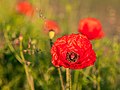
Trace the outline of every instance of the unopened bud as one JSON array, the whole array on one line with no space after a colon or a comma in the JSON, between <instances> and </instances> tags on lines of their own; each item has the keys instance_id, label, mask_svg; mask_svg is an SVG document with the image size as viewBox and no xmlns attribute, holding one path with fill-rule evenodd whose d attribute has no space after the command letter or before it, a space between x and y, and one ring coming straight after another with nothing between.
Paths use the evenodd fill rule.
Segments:
<instances>
[{"instance_id":1,"label":"unopened bud","mask_svg":"<svg viewBox=\"0 0 120 90\"><path fill-rule=\"evenodd\" d=\"M55 35L55 31L51 30L49 32L49 38L52 39L53 39Z\"/></svg>"},{"instance_id":2,"label":"unopened bud","mask_svg":"<svg viewBox=\"0 0 120 90\"><path fill-rule=\"evenodd\" d=\"M31 63L32 62L26 61L26 65L28 65L28 67Z\"/></svg>"},{"instance_id":3,"label":"unopened bud","mask_svg":"<svg viewBox=\"0 0 120 90\"><path fill-rule=\"evenodd\" d=\"M22 34L20 34L19 39L21 42L23 39L23 38Z\"/></svg>"},{"instance_id":4,"label":"unopened bud","mask_svg":"<svg viewBox=\"0 0 120 90\"><path fill-rule=\"evenodd\" d=\"M27 50L23 50L24 53L27 53Z\"/></svg>"}]
</instances>

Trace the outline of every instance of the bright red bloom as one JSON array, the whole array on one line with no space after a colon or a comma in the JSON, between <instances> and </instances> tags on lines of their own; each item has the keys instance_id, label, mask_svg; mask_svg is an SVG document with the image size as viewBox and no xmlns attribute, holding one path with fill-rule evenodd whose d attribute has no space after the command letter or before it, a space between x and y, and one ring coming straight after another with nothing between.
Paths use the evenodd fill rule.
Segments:
<instances>
[{"instance_id":1,"label":"bright red bloom","mask_svg":"<svg viewBox=\"0 0 120 90\"><path fill-rule=\"evenodd\" d=\"M51 31L51 30L55 32L55 34L58 34L60 31L60 29L58 25L55 21L50 20L46 20L44 24L44 28L45 32L47 32Z\"/></svg>"},{"instance_id":2,"label":"bright red bloom","mask_svg":"<svg viewBox=\"0 0 120 90\"><path fill-rule=\"evenodd\" d=\"M89 40L102 38L104 36L104 32L102 31L102 27L100 21L94 18L86 18L81 20L80 20L78 28L78 31L84 35L86 35L87 36Z\"/></svg>"},{"instance_id":3,"label":"bright red bloom","mask_svg":"<svg viewBox=\"0 0 120 90\"><path fill-rule=\"evenodd\" d=\"M34 12L34 8L33 7L29 2L25 1L21 2L19 2L16 7L17 11L22 14L24 14L28 16L32 16Z\"/></svg>"},{"instance_id":4,"label":"bright red bloom","mask_svg":"<svg viewBox=\"0 0 120 90\"><path fill-rule=\"evenodd\" d=\"M57 67L64 66L62 67L73 69L80 69L85 68L89 66L93 65L96 59L96 55L93 49L92 50L92 45L86 36L85 36L81 34L70 34L72 35L67 35L57 39L57 40L53 45L51 49L52 61L53 65Z\"/></svg>"}]
</instances>

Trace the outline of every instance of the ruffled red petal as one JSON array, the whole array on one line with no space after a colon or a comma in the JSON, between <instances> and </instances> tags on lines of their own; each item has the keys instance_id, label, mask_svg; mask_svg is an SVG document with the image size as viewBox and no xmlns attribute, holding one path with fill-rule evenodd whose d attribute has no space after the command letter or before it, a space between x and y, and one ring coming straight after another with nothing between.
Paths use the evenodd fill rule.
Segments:
<instances>
[{"instance_id":1,"label":"ruffled red petal","mask_svg":"<svg viewBox=\"0 0 120 90\"><path fill-rule=\"evenodd\" d=\"M62 66L66 68L77 69L81 69L89 66L94 64L95 60L96 60L96 56L94 50L93 51L92 46L90 42L87 38L87 37L81 34L70 34L72 35L67 35L57 39L55 43L53 45L51 49L52 58L52 62L54 66L58 67ZM78 56L75 58L75 62L71 62L67 59L70 57L67 56L69 52L73 52ZM70 59L71 61L71 58Z\"/></svg>"}]
</instances>

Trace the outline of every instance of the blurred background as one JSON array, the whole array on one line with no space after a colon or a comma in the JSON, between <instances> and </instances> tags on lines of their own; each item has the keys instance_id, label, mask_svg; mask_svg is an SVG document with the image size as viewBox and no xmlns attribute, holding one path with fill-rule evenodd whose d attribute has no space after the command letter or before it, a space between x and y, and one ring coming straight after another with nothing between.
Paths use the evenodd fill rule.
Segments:
<instances>
[{"instance_id":1,"label":"blurred background","mask_svg":"<svg viewBox=\"0 0 120 90\"><path fill-rule=\"evenodd\" d=\"M105 36L103 39L91 41L97 56L97 59L95 65L82 70L71 70L72 78L72 84L73 90L120 90L120 21L120 0L103 0L105 1L99 0L27 0L36 8L41 9L43 14L47 19L56 21L61 29L61 33L53 39L54 42L57 38L67 34L76 33L78 32L78 23L80 19L88 17L92 17L96 18L100 20L103 27L103 31L105 32ZM25 1L23 0L0 0L0 90L29 90L29 86L27 82L25 71L23 65L16 60L16 55L20 55L20 47L18 39L21 33L23 37L23 50L28 49L28 45L30 45L29 50L33 50L34 52L23 53L26 61L31 63L29 67L32 77L33 75L35 90L61 90L60 82L58 73L56 69L51 63L50 46L49 39L48 35L44 33L43 28L44 20L38 16L38 13L31 17L23 15L17 12L16 5L18 1ZM65 70L66 69L62 68L62 73L65 82Z\"/></svg>"}]
</instances>

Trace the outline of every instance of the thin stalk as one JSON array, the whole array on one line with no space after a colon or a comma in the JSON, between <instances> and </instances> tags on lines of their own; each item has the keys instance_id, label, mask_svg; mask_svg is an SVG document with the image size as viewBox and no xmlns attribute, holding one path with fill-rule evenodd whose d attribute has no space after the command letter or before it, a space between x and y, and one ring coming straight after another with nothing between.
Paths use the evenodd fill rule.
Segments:
<instances>
[{"instance_id":1,"label":"thin stalk","mask_svg":"<svg viewBox=\"0 0 120 90\"><path fill-rule=\"evenodd\" d=\"M26 73L27 79L30 86L31 90L34 90L34 82L33 82L33 77L31 75L29 75L29 70L28 70L29 68L27 66L25 62L25 59L22 51L22 41L20 42L20 56L17 54L10 41L9 41L9 37L8 37L7 32L4 31L4 36L9 48L14 55L16 59L22 64L24 64L25 73ZM21 56L21 57L20 57Z\"/></svg>"},{"instance_id":2,"label":"thin stalk","mask_svg":"<svg viewBox=\"0 0 120 90\"><path fill-rule=\"evenodd\" d=\"M31 89L32 90L34 90L34 83L32 75L29 74L29 70L28 66L24 64L24 67L27 79L29 85Z\"/></svg>"},{"instance_id":3,"label":"thin stalk","mask_svg":"<svg viewBox=\"0 0 120 90\"><path fill-rule=\"evenodd\" d=\"M83 70L79 71L86 77L88 77L93 83L94 81L94 79L86 74L86 73L83 72Z\"/></svg>"},{"instance_id":4,"label":"thin stalk","mask_svg":"<svg viewBox=\"0 0 120 90\"><path fill-rule=\"evenodd\" d=\"M71 77L70 69L68 68L66 68L66 90L72 90Z\"/></svg>"},{"instance_id":5,"label":"thin stalk","mask_svg":"<svg viewBox=\"0 0 120 90\"><path fill-rule=\"evenodd\" d=\"M62 74L60 68L60 67L57 68L58 70L61 83L62 90L65 90L63 81Z\"/></svg>"},{"instance_id":6,"label":"thin stalk","mask_svg":"<svg viewBox=\"0 0 120 90\"><path fill-rule=\"evenodd\" d=\"M20 41L20 55L22 59L22 60L24 63L24 67L27 79L29 85L31 89L32 90L34 90L34 83L32 75L30 75L29 69L27 65L26 64L23 52L22 41L21 39Z\"/></svg>"},{"instance_id":7,"label":"thin stalk","mask_svg":"<svg viewBox=\"0 0 120 90\"><path fill-rule=\"evenodd\" d=\"M74 81L73 90L77 90L77 86L79 74L79 71L75 71L74 77Z\"/></svg>"},{"instance_id":8,"label":"thin stalk","mask_svg":"<svg viewBox=\"0 0 120 90\"><path fill-rule=\"evenodd\" d=\"M23 64L23 63L20 57L16 52L11 43L9 40L8 36L6 32L4 32L4 34L5 40L8 45L9 48L14 55L17 60L22 64Z\"/></svg>"},{"instance_id":9,"label":"thin stalk","mask_svg":"<svg viewBox=\"0 0 120 90\"><path fill-rule=\"evenodd\" d=\"M97 86L97 90L100 90L100 84L98 82Z\"/></svg>"},{"instance_id":10,"label":"thin stalk","mask_svg":"<svg viewBox=\"0 0 120 90\"><path fill-rule=\"evenodd\" d=\"M57 68L59 75L61 84L62 90L65 90L63 79L62 74L60 68L60 67ZM52 48L53 41L52 43L52 39L50 39L50 45Z\"/></svg>"},{"instance_id":11,"label":"thin stalk","mask_svg":"<svg viewBox=\"0 0 120 90\"><path fill-rule=\"evenodd\" d=\"M70 82L70 90L72 90L72 85L71 74L70 70L69 68L69 72Z\"/></svg>"},{"instance_id":12,"label":"thin stalk","mask_svg":"<svg viewBox=\"0 0 120 90\"><path fill-rule=\"evenodd\" d=\"M52 48L53 43L52 39L50 39L50 45Z\"/></svg>"},{"instance_id":13,"label":"thin stalk","mask_svg":"<svg viewBox=\"0 0 120 90\"><path fill-rule=\"evenodd\" d=\"M97 82L97 90L101 90L100 85L100 75L98 75Z\"/></svg>"}]
</instances>

